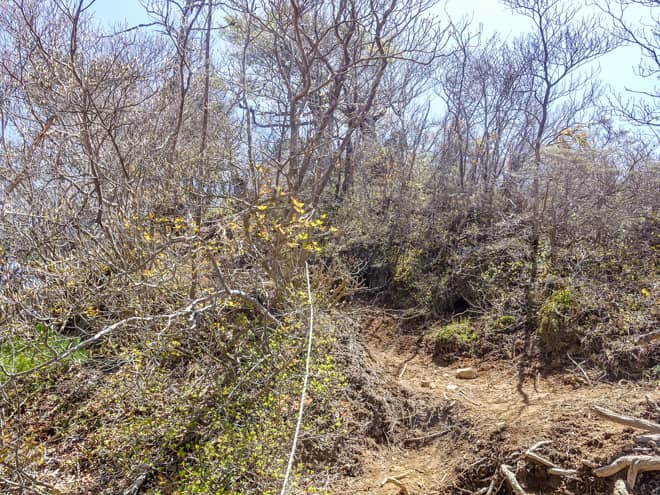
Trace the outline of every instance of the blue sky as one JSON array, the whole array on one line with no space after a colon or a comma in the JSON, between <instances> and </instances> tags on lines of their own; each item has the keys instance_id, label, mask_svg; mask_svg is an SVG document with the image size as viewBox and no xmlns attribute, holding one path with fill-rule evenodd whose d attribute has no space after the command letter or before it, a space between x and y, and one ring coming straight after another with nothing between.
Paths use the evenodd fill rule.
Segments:
<instances>
[{"instance_id":1,"label":"blue sky","mask_svg":"<svg viewBox=\"0 0 660 495\"><path fill-rule=\"evenodd\" d=\"M496 0L447 0L446 10L454 17L458 18L463 15L473 15L475 23L482 23L486 32L498 30L503 34L515 34L525 29L528 23L524 17L513 14ZM600 59L599 64L601 68L601 78L618 91L624 91L626 87L639 90L651 91L658 82L648 79L641 79L634 74L633 67L636 67L641 57L639 50L635 47L622 47ZM150 21L138 0L96 0L93 8L101 21L109 25L123 23L133 25Z\"/></svg>"}]
</instances>

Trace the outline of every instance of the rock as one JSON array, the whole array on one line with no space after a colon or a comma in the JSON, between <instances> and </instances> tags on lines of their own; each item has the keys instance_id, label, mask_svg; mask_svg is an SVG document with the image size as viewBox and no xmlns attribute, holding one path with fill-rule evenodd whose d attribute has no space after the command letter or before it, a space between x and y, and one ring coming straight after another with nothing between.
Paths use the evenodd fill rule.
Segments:
<instances>
[{"instance_id":1,"label":"rock","mask_svg":"<svg viewBox=\"0 0 660 495\"><path fill-rule=\"evenodd\" d=\"M450 383L446 385L446 389L450 391L455 391L459 389L459 388L457 385Z\"/></svg>"},{"instance_id":2,"label":"rock","mask_svg":"<svg viewBox=\"0 0 660 495\"><path fill-rule=\"evenodd\" d=\"M477 374L475 370L470 367L468 368L457 369L455 373L456 378L463 379L473 379L477 378Z\"/></svg>"}]
</instances>

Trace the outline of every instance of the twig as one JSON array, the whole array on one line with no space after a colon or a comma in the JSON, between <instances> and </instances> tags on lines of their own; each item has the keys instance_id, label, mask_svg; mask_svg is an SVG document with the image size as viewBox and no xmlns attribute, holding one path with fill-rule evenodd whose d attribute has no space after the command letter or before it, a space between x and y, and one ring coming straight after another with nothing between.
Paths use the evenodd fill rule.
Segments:
<instances>
[{"instance_id":1,"label":"twig","mask_svg":"<svg viewBox=\"0 0 660 495\"><path fill-rule=\"evenodd\" d=\"M500 472L504 477L512 491L513 491L515 495L526 495L526 493L519 483L515 476L515 474L511 471L511 467L504 464L500 465Z\"/></svg>"},{"instance_id":2,"label":"twig","mask_svg":"<svg viewBox=\"0 0 660 495\"><path fill-rule=\"evenodd\" d=\"M257 310L257 311L277 325L282 326L279 320L253 296L243 291L236 289L231 289L228 285L221 269L217 261L214 258L213 262L216 273L223 288L224 292L231 296L234 296L244 300L253 305Z\"/></svg>"},{"instance_id":3,"label":"twig","mask_svg":"<svg viewBox=\"0 0 660 495\"><path fill-rule=\"evenodd\" d=\"M542 447L552 444L554 442L551 440L543 440L538 442L532 446L526 451L529 452L533 452L537 450Z\"/></svg>"},{"instance_id":4,"label":"twig","mask_svg":"<svg viewBox=\"0 0 660 495\"><path fill-rule=\"evenodd\" d=\"M463 390L459 388L458 391L461 395L463 395L466 400L474 405L481 407L482 405L482 404L471 399Z\"/></svg>"},{"instance_id":5,"label":"twig","mask_svg":"<svg viewBox=\"0 0 660 495\"><path fill-rule=\"evenodd\" d=\"M213 307L214 303L209 304L201 308L197 308L198 304L211 301L217 297L219 293L214 293L197 299L193 301L186 307L168 314L162 315L155 315L140 317L130 317L119 321L104 328L89 338L80 342L61 353L27 370L13 373L7 370L4 365L0 364L0 371L8 377L11 378L30 374L62 360L77 352L90 346L118 328L133 322L152 321L159 319L163 319L172 320L181 316L194 314L205 311Z\"/></svg>"},{"instance_id":6,"label":"twig","mask_svg":"<svg viewBox=\"0 0 660 495\"><path fill-rule=\"evenodd\" d=\"M592 382L585 370L582 368L581 364L576 362L570 355L568 352L567 355L570 361L580 370L587 381L588 385L592 385Z\"/></svg>"},{"instance_id":7,"label":"twig","mask_svg":"<svg viewBox=\"0 0 660 495\"><path fill-rule=\"evenodd\" d=\"M494 492L497 481L499 477L495 474L492 479L490 484L486 492L485 491L485 495L492 495Z\"/></svg>"},{"instance_id":8,"label":"twig","mask_svg":"<svg viewBox=\"0 0 660 495\"><path fill-rule=\"evenodd\" d=\"M406 361L403 366L398 376L398 378L402 378L407 368L408 363Z\"/></svg>"},{"instance_id":9,"label":"twig","mask_svg":"<svg viewBox=\"0 0 660 495\"><path fill-rule=\"evenodd\" d=\"M309 314L309 325L307 345L307 351L305 365L305 372L299 406L298 417L291 450L280 494L281 495L285 494L295 455L299 434L301 428L304 409L304 405L310 372L310 365L312 348L314 311L313 304L309 271L309 266L305 261L305 269L310 316Z\"/></svg>"},{"instance_id":10,"label":"twig","mask_svg":"<svg viewBox=\"0 0 660 495\"><path fill-rule=\"evenodd\" d=\"M660 433L660 425L652 421L616 413L608 409L597 406L593 406L593 410L598 414L613 422L645 430L654 433Z\"/></svg>"},{"instance_id":11,"label":"twig","mask_svg":"<svg viewBox=\"0 0 660 495\"><path fill-rule=\"evenodd\" d=\"M578 474L577 470L561 468L548 459L534 452L537 449L545 445L551 444L553 441L541 441L534 445L523 454L523 457L542 465L548 468L547 471L549 475L564 476L574 476Z\"/></svg>"},{"instance_id":12,"label":"twig","mask_svg":"<svg viewBox=\"0 0 660 495\"><path fill-rule=\"evenodd\" d=\"M402 441L406 442L412 442L417 441L426 440L440 436L441 436L451 431L451 429L444 429L446 430L437 431L427 435L418 437L407 438Z\"/></svg>"}]
</instances>

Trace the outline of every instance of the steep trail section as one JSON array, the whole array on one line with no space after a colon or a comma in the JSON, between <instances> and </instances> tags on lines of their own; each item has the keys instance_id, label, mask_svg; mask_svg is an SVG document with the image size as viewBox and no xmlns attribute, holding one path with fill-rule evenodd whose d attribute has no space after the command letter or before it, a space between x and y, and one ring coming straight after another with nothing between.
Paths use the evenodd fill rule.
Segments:
<instances>
[{"instance_id":1,"label":"steep trail section","mask_svg":"<svg viewBox=\"0 0 660 495\"><path fill-rule=\"evenodd\" d=\"M586 387L571 373L545 376L521 372L524 363L518 361L461 360L446 366L439 366L425 350L420 335L405 334L396 320L385 315L370 320L364 327L362 337L371 365L410 396L436 402L452 410L453 426L439 425L432 431L425 432L423 445L402 441L386 442L364 448L360 455L364 473L353 479L345 479L331 494L349 493L392 494L403 493L397 482L403 483L410 495L423 494L472 493L485 486L500 463L509 461L539 441L549 440L553 442L547 452L554 462L565 468L582 470L581 479L569 480L547 474L533 465L526 465L520 478L530 493L549 494L610 493L614 480L594 479L584 461L599 465L624 452L633 435L632 429L600 420L590 409L596 404L635 414L641 412L645 395L660 397L657 385L620 382L616 384L598 383ZM469 366L477 370L477 378L468 380L455 378L456 369Z\"/></svg>"}]
</instances>

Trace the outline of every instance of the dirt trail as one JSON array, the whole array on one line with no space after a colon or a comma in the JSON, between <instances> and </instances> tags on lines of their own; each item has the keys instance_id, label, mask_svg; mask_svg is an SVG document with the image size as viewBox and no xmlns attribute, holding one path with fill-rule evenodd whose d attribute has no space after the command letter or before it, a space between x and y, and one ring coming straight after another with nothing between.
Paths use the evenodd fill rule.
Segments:
<instances>
[{"instance_id":1,"label":"dirt trail","mask_svg":"<svg viewBox=\"0 0 660 495\"><path fill-rule=\"evenodd\" d=\"M364 471L362 475L344 483L331 493L345 493L398 494L400 489L393 483L382 484L387 478L394 477L404 483L411 495L457 493L470 493L477 487L488 486L488 479L500 457L526 449L540 440L552 440L553 459L574 464L561 467L579 469L583 458L598 464L619 454L631 443L632 430L597 418L590 408L595 404L631 413L641 413L645 395L660 398L658 387L650 383L638 384L628 382L584 384L579 376L568 373L546 377L522 375L519 360L499 361L463 360L444 367L435 363L432 356L422 349L419 336L403 334L394 320L384 317L373 319L367 326L362 336L372 366L409 396L444 404L453 404L455 426L439 425L424 434L428 440L421 446L395 440L366 448L361 454ZM593 480L593 486L582 485L581 492L569 490L561 479L533 479L526 480L531 493L602 493L603 484L614 480ZM477 370L477 378L469 380L455 378L455 370L469 366ZM470 490L464 490L466 477L472 478ZM539 484L538 491L533 490L535 484Z\"/></svg>"}]
</instances>

